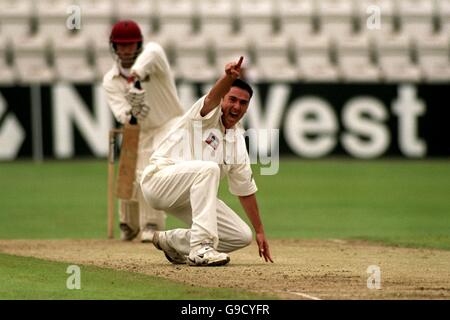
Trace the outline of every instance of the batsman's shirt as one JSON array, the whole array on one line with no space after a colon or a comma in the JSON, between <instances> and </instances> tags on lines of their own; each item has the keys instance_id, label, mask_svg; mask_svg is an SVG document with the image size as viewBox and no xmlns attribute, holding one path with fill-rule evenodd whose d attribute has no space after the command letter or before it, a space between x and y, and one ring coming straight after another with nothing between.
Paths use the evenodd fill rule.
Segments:
<instances>
[{"instance_id":1,"label":"batsman's shirt","mask_svg":"<svg viewBox=\"0 0 450 320\"><path fill-rule=\"evenodd\" d=\"M150 109L148 116L139 122L142 132L159 127L163 125L168 121L184 113L178 98L175 84L166 55L162 47L158 43L150 42L145 47L142 53L139 55L131 69L138 74L141 80L141 85L145 92L146 103ZM119 68L116 63L111 70L104 77L103 82L103 86L107 94L108 103L117 121L123 124L129 122L130 118L127 114L132 108L126 100L125 96L128 91L128 85L125 76L121 75Z\"/></svg>"},{"instance_id":2,"label":"batsman's shirt","mask_svg":"<svg viewBox=\"0 0 450 320\"><path fill-rule=\"evenodd\" d=\"M228 179L229 191L236 196L247 196L255 193L257 189L253 176L243 134L243 129L240 125L236 125L232 128L228 129L224 127L221 119L222 113L221 107L218 106L205 116L203 118L200 114L206 96L202 96L186 113L174 126L158 147L151 157L149 166L144 170L143 177L153 173L167 166L193 160L197 160L212 161L218 164L221 172L221 179L226 175Z\"/></svg>"}]
</instances>

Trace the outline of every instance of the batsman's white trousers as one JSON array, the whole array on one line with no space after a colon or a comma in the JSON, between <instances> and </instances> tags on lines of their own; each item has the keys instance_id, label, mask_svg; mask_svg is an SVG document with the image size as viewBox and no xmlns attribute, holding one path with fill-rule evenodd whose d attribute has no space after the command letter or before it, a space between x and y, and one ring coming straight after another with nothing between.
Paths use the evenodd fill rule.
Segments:
<instances>
[{"instance_id":1,"label":"batsman's white trousers","mask_svg":"<svg viewBox=\"0 0 450 320\"><path fill-rule=\"evenodd\" d=\"M249 227L236 213L217 197L220 179L220 168L216 163L208 161L186 161L158 169L144 176L141 182L141 188L147 202L156 209L163 210L190 225L191 229L174 229L166 232L169 244L181 254L188 255L191 250L197 250L204 240L212 240L216 249L221 252L230 252L244 247L250 244L252 240L252 232Z\"/></svg>"},{"instance_id":2,"label":"batsman's white trousers","mask_svg":"<svg viewBox=\"0 0 450 320\"><path fill-rule=\"evenodd\" d=\"M136 178L134 185L132 198L129 200L120 200L119 213L120 222L128 224L133 230L143 230L147 224L151 224L156 225L158 230L165 230L165 224L166 216L163 211L157 210L148 205L144 198L139 184L141 177L143 171L148 164L148 160L159 143L168 132L175 122L179 120L179 116L170 120L165 124L163 126L152 129L148 129L140 132L139 139Z\"/></svg>"}]
</instances>

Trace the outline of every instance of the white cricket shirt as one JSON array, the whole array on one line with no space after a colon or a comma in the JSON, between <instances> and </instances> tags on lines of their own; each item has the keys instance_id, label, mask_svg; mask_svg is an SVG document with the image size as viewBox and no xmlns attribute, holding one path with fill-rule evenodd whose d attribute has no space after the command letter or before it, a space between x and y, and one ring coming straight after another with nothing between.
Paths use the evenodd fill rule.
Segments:
<instances>
[{"instance_id":1,"label":"white cricket shirt","mask_svg":"<svg viewBox=\"0 0 450 320\"><path fill-rule=\"evenodd\" d=\"M150 42L144 48L143 52L139 55L131 69L138 74L141 80L141 85L146 93L146 102L150 109L148 116L139 122L142 131L162 126L169 120L183 114L183 109L179 101L173 76L165 53L162 47L158 43ZM128 91L128 85L125 76L121 75L116 63L109 72L104 77L103 82L103 86L107 94L107 101L117 121L123 124L129 122L130 116L126 113L132 109L124 97Z\"/></svg>"},{"instance_id":2,"label":"white cricket shirt","mask_svg":"<svg viewBox=\"0 0 450 320\"><path fill-rule=\"evenodd\" d=\"M229 191L233 194L239 196L251 195L257 191L257 187L253 178L249 157L246 148L242 127L238 125L226 130L221 121L222 111L219 105L203 118L200 114L206 96L202 96L186 113L174 126L150 158L150 164L144 171L143 177L166 166L186 161L193 160L213 161L219 165L221 172L221 178L226 175L228 179Z\"/></svg>"}]
</instances>

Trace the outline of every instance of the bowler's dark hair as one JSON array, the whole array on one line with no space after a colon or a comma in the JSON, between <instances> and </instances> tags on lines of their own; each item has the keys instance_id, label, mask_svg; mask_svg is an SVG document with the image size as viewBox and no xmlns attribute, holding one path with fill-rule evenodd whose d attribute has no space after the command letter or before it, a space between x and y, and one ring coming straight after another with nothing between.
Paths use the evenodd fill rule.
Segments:
<instances>
[{"instance_id":1,"label":"bowler's dark hair","mask_svg":"<svg viewBox=\"0 0 450 320\"><path fill-rule=\"evenodd\" d=\"M234 80L231 86L232 87L237 87L242 89L248 92L251 98L253 94L253 90L249 84L243 80L239 79L235 79L237 80Z\"/></svg>"}]
</instances>

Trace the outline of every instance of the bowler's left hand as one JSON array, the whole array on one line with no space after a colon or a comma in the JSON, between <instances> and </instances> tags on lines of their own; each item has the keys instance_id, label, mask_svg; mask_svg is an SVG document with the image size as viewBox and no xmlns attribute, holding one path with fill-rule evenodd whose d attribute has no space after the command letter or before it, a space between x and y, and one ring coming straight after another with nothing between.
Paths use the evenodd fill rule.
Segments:
<instances>
[{"instance_id":1,"label":"bowler's left hand","mask_svg":"<svg viewBox=\"0 0 450 320\"><path fill-rule=\"evenodd\" d=\"M273 263L273 260L271 256L268 243L264 233L257 233L256 235L256 239L259 250L259 256L264 258L266 262L270 262L269 261Z\"/></svg>"}]
</instances>

